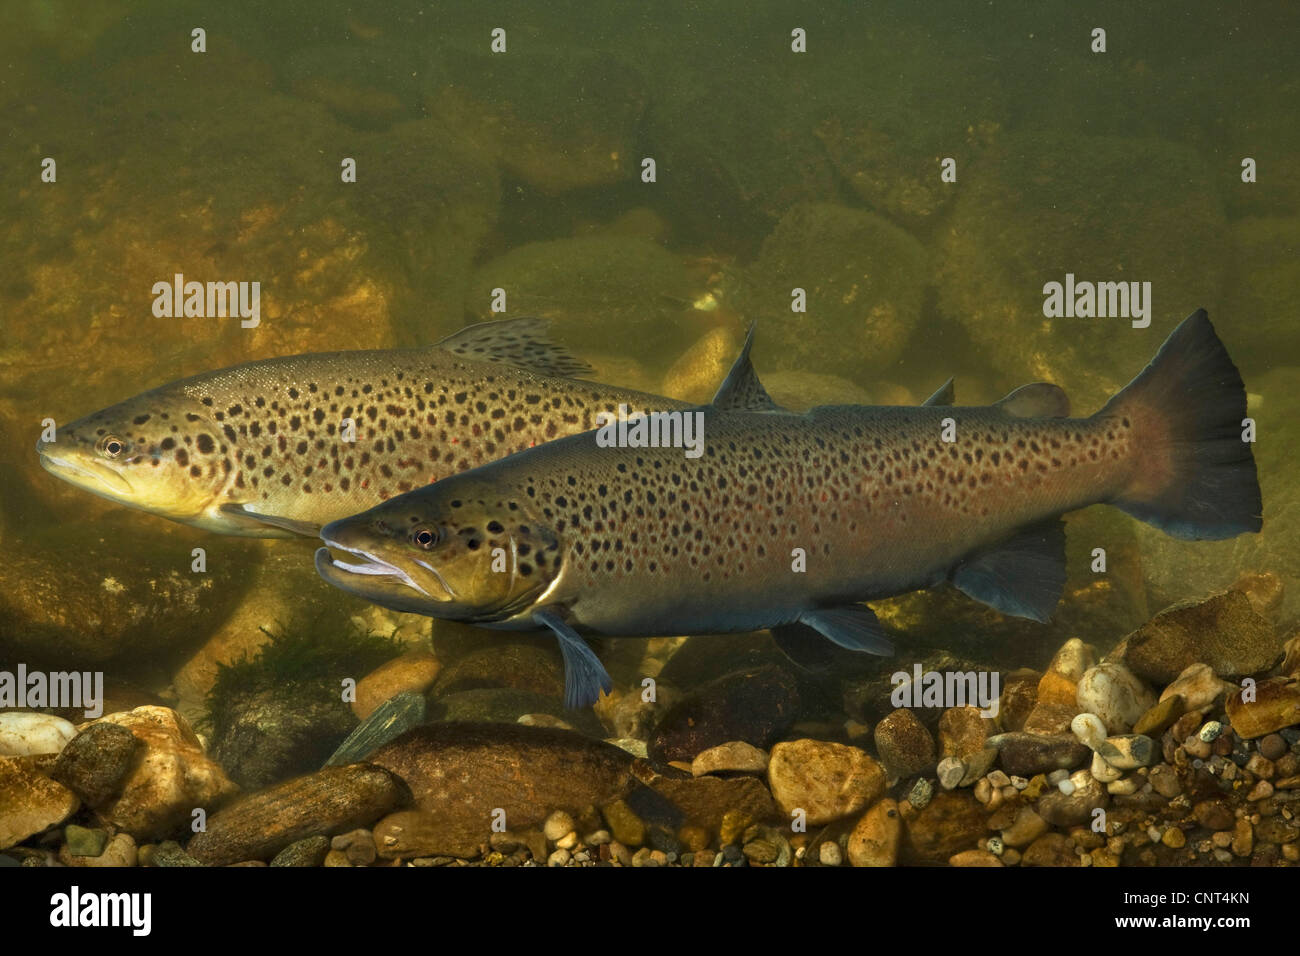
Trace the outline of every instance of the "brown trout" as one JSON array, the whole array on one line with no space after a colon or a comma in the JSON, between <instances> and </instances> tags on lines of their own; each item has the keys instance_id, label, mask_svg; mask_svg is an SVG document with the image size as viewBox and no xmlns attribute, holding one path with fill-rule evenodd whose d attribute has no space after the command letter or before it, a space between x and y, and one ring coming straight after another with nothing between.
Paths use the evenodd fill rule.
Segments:
<instances>
[{"instance_id":1,"label":"brown trout","mask_svg":"<svg viewBox=\"0 0 1300 956\"><path fill-rule=\"evenodd\" d=\"M888 654L892 647L874 614L860 603L946 582L1003 613L1045 621L1060 599L1065 577L1063 512L1106 502L1181 539L1221 539L1261 529L1261 498L1252 452L1241 431L1247 407L1243 382L1202 310L1175 329L1150 365L1095 415L1071 419L1063 391L1048 384L1028 385L991 407L830 406L799 414L734 409L734 389L703 410L703 455L693 459L674 447L601 447L599 431L567 437L422 488L324 528L316 566L326 581L388 607L503 629L553 630L567 664L566 697L570 706L590 704L611 681L580 635L643 636L782 628L813 631L851 650Z\"/></svg>"},{"instance_id":2,"label":"brown trout","mask_svg":"<svg viewBox=\"0 0 1300 956\"><path fill-rule=\"evenodd\" d=\"M638 408L682 408L686 405L658 396L577 380L589 367L544 337L545 321L521 318L473 325L426 349L353 351L272 358L199 375L156 388L57 429L57 441L37 443L44 468L85 490L138 509L225 534L263 537L316 536L322 524L366 509L396 495L544 441L593 428L595 414L625 403ZM345 441L344 420L353 421L355 441Z\"/></svg>"}]
</instances>

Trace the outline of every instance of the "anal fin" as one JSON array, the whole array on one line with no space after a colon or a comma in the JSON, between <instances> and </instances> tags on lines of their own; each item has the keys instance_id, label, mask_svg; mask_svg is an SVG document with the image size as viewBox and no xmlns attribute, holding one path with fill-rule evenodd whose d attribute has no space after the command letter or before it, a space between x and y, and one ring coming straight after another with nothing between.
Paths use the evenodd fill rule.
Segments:
<instances>
[{"instance_id":1,"label":"anal fin","mask_svg":"<svg viewBox=\"0 0 1300 956\"><path fill-rule=\"evenodd\" d=\"M610 692L613 686L612 680L595 654L578 633L551 609L539 609L533 613L533 621L550 629L558 639L560 648L565 664L565 707L571 709L587 707L595 703L599 698L601 691Z\"/></svg>"},{"instance_id":2,"label":"anal fin","mask_svg":"<svg viewBox=\"0 0 1300 956\"><path fill-rule=\"evenodd\" d=\"M1061 598L1066 576L1064 523L1056 518L1024 529L999 544L970 556L955 567L950 575L953 585L969 596L1005 614L1046 623Z\"/></svg>"}]
</instances>

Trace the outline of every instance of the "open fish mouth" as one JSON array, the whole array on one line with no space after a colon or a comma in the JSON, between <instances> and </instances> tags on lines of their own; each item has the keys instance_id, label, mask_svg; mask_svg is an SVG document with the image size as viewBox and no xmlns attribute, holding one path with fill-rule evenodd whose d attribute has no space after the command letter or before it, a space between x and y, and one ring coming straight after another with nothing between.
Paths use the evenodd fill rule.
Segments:
<instances>
[{"instance_id":1,"label":"open fish mouth","mask_svg":"<svg viewBox=\"0 0 1300 956\"><path fill-rule=\"evenodd\" d=\"M394 581L431 600L445 602L452 600L450 589L436 569L424 562L417 562L437 580L437 593L432 592L418 582L404 569L364 549L346 547L325 537L326 546L316 550L315 563L318 573L328 582L347 590L363 594L374 589L373 584L382 581ZM335 557L336 550L347 557Z\"/></svg>"},{"instance_id":2,"label":"open fish mouth","mask_svg":"<svg viewBox=\"0 0 1300 956\"><path fill-rule=\"evenodd\" d=\"M131 485L114 469L91 460L74 460L59 457L47 451L41 450L39 455L41 464L44 469L62 479L92 492L117 499L130 498L133 492Z\"/></svg>"}]
</instances>

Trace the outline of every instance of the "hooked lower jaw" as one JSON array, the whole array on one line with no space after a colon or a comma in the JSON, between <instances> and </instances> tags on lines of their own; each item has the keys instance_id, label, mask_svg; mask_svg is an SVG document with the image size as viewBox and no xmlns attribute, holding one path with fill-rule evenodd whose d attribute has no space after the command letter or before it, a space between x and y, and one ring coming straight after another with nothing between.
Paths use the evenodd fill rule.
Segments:
<instances>
[{"instance_id":1,"label":"hooked lower jaw","mask_svg":"<svg viewBox=\"0 0 1300 956\"><path fill-rule=\"evenodd\" d=\"M430 600L444 603L452 600L451 592L442 576L430 565L424 562L416 562L436 579L439 593L433 593L418 582L404 569L360 548L348 547L321 535L327 546L318 549L315 555L315 563L318 573L328 582L344 589L363 594L376 590L373 584L383 581L395 582ZM346 558L336 557L334 551L345 553Z\"/></svg>"}]
</instances>

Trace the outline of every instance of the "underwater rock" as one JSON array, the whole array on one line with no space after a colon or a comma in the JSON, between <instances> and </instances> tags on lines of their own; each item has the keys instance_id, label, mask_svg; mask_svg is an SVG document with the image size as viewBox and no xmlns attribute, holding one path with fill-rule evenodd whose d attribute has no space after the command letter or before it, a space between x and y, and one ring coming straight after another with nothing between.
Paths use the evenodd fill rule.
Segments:
<instances>
[{"instance_id":1,"label":"underwater rock","mask_svg":"<svg viewBox=\"0 0 1300 956\"><path fill-rule=\"evenodd\" d=\"M1225 679L1261 673L1272 666L1280 656L1280 644L1272 626L1256 612L1243 592L1230 589L1200 601L1183 602L1166 609L1123 640L1122 651L1117 647L1111 656L1119 659L1136 674L1159 684L1169 684L1193 664L1203 663Z\"/></svg>"},{"instance_id":2,"label":"underwater rock","mask_svg":"<svg viewBox=\"0 0 1300 956\"><path fill-rule=\"evenodd\" d=\"M326 762L326 766L339 766L359 762L375 750L414 727L423 723L426 710L425 699L418 693L405 691L395 695L382 703L348 735Z\"/></svg>"},{"instance_id":3,"label":"underwater rock","mask_svg":"<svg viewBox=\"0 0 1300 956\"><path fill-rule=\"evenodd\" d=\"M70 844L59 849L59 861L67 866L90 868L121 867L135 867L138 861L138 848L133 838L128 833L118 833L106 842L101 852L95 855L74 855Z\"/></svg>"},{"instance_id":4,"label":"underwater rock","mask_svg":"<svg viewBox=\"0 0 1300 956\"><path fill-rule=\"evenodd\" d=\"M999 702L998 714L995 719L1003 732L1021 731L1027 718L1037 703L1038 686L1043 676L1040 672L1027 668L1021 668L1007 675L1003 682L1003 687Z\"/></svg>"},{"instance_id":5,"label":"underwater rock","mask_svg":"<svg viewBox=\"0 0 1300 956\"><path fill-rule=\"evenodd\" d=\"M529 714L543 714L559 718L588 736L599 738L605 736L600 722L590 710L573 711L564 709L562 697L506 688L481 688L473 690L463 690L446 696L428 698L429 720L444 723L496 723L517 724L521 716Z\"/></svg>"},{"instance_id":6,"label":"underwater rock","mask_svg":"<svg viewBox=\"0 0 1300 956\"><path fill-rule=\"evenodd\" d=\"M1208 664L1196 663L1189 666L1172 682L1163 690L1160 696L1161 702L1174 697L1182 698L1183 711L1194 711L1203 713L1219 705L1227 695L1236 689L1235 685L1219 679Z\"/></svg>"},{"instance_id":7,"label":"underwater rock","mask_svg":"<svg viewBox=\"0 0 1300 956\"><path fill-rule=\"evenodd\" d=\"M990 745L997 746L999 751L998 763L1002 770L1013 776L1029 777L1059 769L1069 769L1080 766L1088 760L1090 755L1088 748L1069 733L1049 737L1022 732L1013 732L1000 735L989 740Z\"/></svg>"},{"instance_id":8,"label":"underwater rock","mask_svg":"<svg viewBox=\"0 0 1300 956\"><path fill-rule=\"evenodd\" d=\"M485 840L491 829L490 815L494 808L504 809L508 827L515 829L541 822L556 809L579 811L590 805L603 805L624 795L632 783L628 774L633 759L621 749L573 732L511 724L438 723L415 728L374 753L370 762L392 771L409 785L417 808L441 814L445 819L482 827Z\"/></svg>"},{"instance_id":9,"label":"underwater rock","mask_svg":"<svg viewBox=\"0 0 1300 956\"><path fill-rule=\"evenodd\" d=\"M1120 770L1131 770L1152 764L1157 756L1156 742L1150 737L1139 734L1126 734L1109 737L1097 749L1097 753L1111 766Z\"/></svg>"},{"instance_id":10,"label":"underwater rock","mask_svg":"<svg viewBox=\"0 0 1300 956\"><path fill-rule=\"evenodd\" d=\"M356 686L356 700L351 704L353 712L358 719L364 721L381 705L397 694L407 692L422 694L432 686L439 673L441 666L436 656L430 651L417 648L387 662L361 679Z\"/></svg>"},{"instance_id":11,"label":"underwater rock","mask_svg":"<svg viewBox=\"0 0 1300 956\"><path fill-rule=\"evenodd\" d=\"M1092 713L1081 713L1074 718L1071 723L1071 731L1080 742L1095 751L1105 742L1107 734L1106 726L1099 716Z\"/></svg>"},{"instance_id":12,"label":"underwater rock","mask_svg":"<svg viewBox=\"0 0 1300 956\"><path fill-rule=\"evenodd\" d=\"M768 770L768 781L777 804L785 816L802 809L809 824L823 825L858 812L880 798L885 790L885 772L877 761L858 748L835 743L804 739L773 745Z\"/></svg>"},{"instance_id":13,"label":"underwater rock","mask_svg":"<svg viewBox=\"0 0 1300 956\"><path fill-rule=\"evenodd\" d=\"M568 238L523 244L484 264L472 275L464 308L484 320L501 317L489 312L491 289L508 289L510 314L550 317L557 338L581 343L594 350L625 351L628 341L655 341L657 355L688 345L693 328L683 315L694 295L690 278L680 260L657 243L635 238Z\"/></svg>"},{"instance_id":14,"label":"underwater rock","mask_svg":"<svg viewBox=\"0 0 1300 956\"><path fill-rule=\"evenodd\" d=\"M1115 663L1103 663L1088 668L1078 681L1076 703L1084 711L1097 715L1111 734L1127 733L1134 724L1155 702L1154 694L1139 678L1123 665Z\"/></svg>"},{"instance_id":15,"label":"underwater rock","mask_svg":"<svg viewBox=\"0 0 1300 956\"><path fill-rule=\"evenodd\" d=\"M9 659L49 663L51 670L86 669L114 658L168 657L203 639L240 599L249 582L252 550L245 542L213 544L208 536L201 539L210 552L207 573L191 573L191 551L201 532L134 515L130 520L149 522L148 548L140 547L142 529L123 530L129 519L122 517L96 524L93 534L64 535L55 529L42 534L40 547L11 549L0 570L0 644ZM80 500L85 494L59 481L71 499ZM214 560L217 547L224 552L222 560Z\"/></svg>"},{"instance_id":16,"label":"underwater rock","mask_svg":"<svg viewBox=\"0 0 1300 956\"><path fill-rule=\"evenodd\" d=\"M973 706L947 708L940 717L938 728L940 755L944 757L953 756L968 761L983 751L991 722L983 717L979 709Z\"/></svg>"},{"instance_id":17,"label":"underwater rock","mask_svg":"<svg viewBox=\"0 0 1300 956\"><path fill-rule=\"evenodd\" d=\"M144 706L128 712L106 715L101 722L123 726L144 743L144 752L134 760L117 796L95 808L99 819L141 840L167 835L188 822L194 808L212 809L237 791L237 787L216 763L207 756L188 721L176 712L164 707Z\"/></svg>"},{"instance_id":18,"label":"underwater rock","mask_svg":"<svg viewBox=\"0 0 1300 956\"><path fill-rule=\"evenodd\" d=\"M1270 678L1259 682L1253 689L1254 700L1245 700L1247 689L1243 688L1228 696L1226 704L1227 715L1237 735L1244 739L1254 739L1285 728L1300 724L1300 678Z\"/></svg>"},{"instance_id":19,"label":"underwater rock","mask_svg":"<svg viewBox=\"0 0 1300 956\"><path fill-rule=\"evenodd\" d=\"M73 792L37 770L30 758L0 757L0 849L11 847L63 821L76 812L81 804Z\"/></svg>"},{"instance_id":20,"label":"underwater rock","mask_svg":"<svg viewBox=\"0 0 1300 956\"><path fill-rule=\"evenodd\" d=\"M909 334L919 323L926 276L926 254L919 242L898 227L871 213L821 202L792 206L765 241L755 262L744 273L734 303L741 313L758 321L763 330L754 348L758 366L782 369L814 369L854 378L889 367L901 354ZM797 313L791 311L791 289L805 289L808 311ZM832 258L824 253L830 247L837 251Z\"/></svg>"},{"instance_id":21,"label":"underwater rock","mask_svg":"<svg viewBox=\"0 0 1300 956\"><path fill-rule=\"evenodd\" d=\"M330 847L330 840L321 834L296 841L283 849L272 858L269 865L275 867L317 867L322 865Z\"/></svg>"},{"instance_id":22,"label":"underwater rock","mask_svg":"<svg viewBox=\"0 0 1300 956\"><path fill-rule=\"evenodd\" d=\"M186 848L189 854L205 865L223 865L241 861L269 859L290 845L307 837L348 831L371 822L410 800L410 792L391 772L365 763L347 766L327 768L239 798L208 818L206 831L195 835Z\"/></svg>"},{"instance_id":23,"label":"underwater rock","mask_svg":"<svg viewBox=\"0 0 1300 956\"><path fill-rule=\"evenodd\" d=\"M506 59L478 49L444 48L430 65L423 110L474 143L486 156L496 160L511 177L548 194L579 188L611 185L630 180L637 171L639 128L648 95L640 72L623 60L602 51L531 46L513 48Z\"/></svg>"},{"instance_id":24,"label":"underwater rock","mask_svg":"<svg viewBox=\"0 0 1300 956\"><path fill-rule=\"evenodd\" d=\"M90 724L68 743L51 769L50 776L77 794L85 805L97 808L119 794L137 758L146 748L146 741L126 727L116 723L104 721Z\"/></svg>"},{"instance_id":25,"label":"underwater rock","mask_svg":"<svg viewBox=\"0 0 1300 956\"><path fill-rule=\"evenodd\" d=\"M660 766L675 760L689 761L705 750L726 742L740 740L758 747L766 747L793 724L799 708L798 684L790 670L776 666L766 666L751 670L735 671L698 687L665 710L648 743L648 755L652 762Z\"/></svg>"},{"instance_id":26,"label":"underwater rock","mask_svg":"<svg viewBox=\"0 0 1300 956\"><path fill-rule=\"evenodd\" d=\"M109 835L106 830L87 828L75 825L69 825L64 828L63 836L64 840L64 848L70 856L97 857L103 852L109 841Z\"/></svg>"},{"instance_id":27,"label":"underwater rock","mask_svg":"<svg viewBox=\"0 0 1300 956\"><path fill-rule=\"evenodd\" d=\"M963 324L980 355L1013 384L1047 380L1065 388L1078 414L1097 409L1140 368L1133 357L1152 353L1172 322L1201 304L1214 314L1224 283L1224 258L1219 250L1174 248L1166 239L1173 234L1220 235L1226 226L1214 174L1201 154L1159 139L1094 136L1053 131L1011 134L986 154L980 175L958 190L934 255L940 312ZM1159 307L1148 329L1132 329L1129 318L1045 318L1043 285L1050 281L1065 283L1067 270L1081 281L1149 281L1154 289L1177 289L1178 302ZM1175 202L1154 187L1150 176L1133 176L1134 168L1162 170L1160 181L1184 183ZM1116 272L1116 249L1126 249L1122 272ZM1084 221L1095 227L1080 231Z\"/></svg>"},{"instance_id":28,"label":"underwater rock","mask_svg":"<svg viewBox=\"0 0 1300 956\"><path fill-rule=\"evenodd\" d=\"M737 326L724 325L711 328L685 350L667 371L657 391L661 394L679 400L708 404L728 373L741 348L742 337Z\"/></svg>"},{"instance_id":29,"label":"underwater rock","mask_svg":"<svg viewBox=\"0 0 1300 956\"><path fill-rule=\"evenodd\" d=\"M562 659L551 640L547 648L536 644L493 641L470 651L443 669L433 685L432 696L437 699L462 691L486 688L505 688L553 698L563 698L564 676Z\"/></svg>"},{"instance_id":30,"label":"underwater rock","mask_svg":"<svg viewBox=\"0 0 1300 956\"><path fill-rule=\"evenodd\" d=\"M847 840L846 854L853 867L891 867L897 864L902 834L902 821L896 801L885 797L873 804L856 823Z\"/></svg>"},{"instance_id":31,"label":"underwater rock","mask_svg":"<svg viewBox=\"0 0 1300 956\"><path fill-rule=\"evenodd\" d=\"M1187 711L1187 701L1179 692L1170 693L1167 689L1162 695L1160 701L1145 712L1134 724L1133 732L1157 738Z\"/></svg>"},{"instance_id":32,"label":"underwater rock","mask_svg":"<svg viewBox=\"0 0 1300 956\"><path fill-rule=\"evenodd\" d=\"M1005 846L1019 849L1027 846L1047 831L1048 823L1031 806L1021 806L1008 826L1001 829L1000 836Z\"/></svg>"},{"instance_id":33,"label":"underwater rock","mask_svg":"<svg viewBox=\"0 0 1300 956\"><path fill-rule=\"evenodd\" d=\"M736 826L777 819L777 809L771 794L761 780L750 776L724 778L712 776L686 777L672 772L661 774L646 761L638 760L633 763L633 773L638 781L668 802L681 816L683 824L706 827L711 833L722 833L729 824ZM607 807L606 816L613 829L616 820L610 819Z\"/></svg>"},{"instance_id":34,"label":"underwater rock","mask_svg":"<svg viewBox=\"0 0 1300 956\"><path fill-rule=\"evenodd\" d=\"M76 734L75 726L67 720L48 714L29 712L0 712L0 756L27 756L59 753Z\"/></svg>"},{"instance_id":35,"label":"underwater rock","mask_svg":"<svg viewBox=\"0 0 1300 956\"><path fill-rule=\"evenodd\" d=\"M708 774L732 772L765 774L769 761L769 756L767 752L743 741L732 741L708 749L698 754L692 762L691 769L692 775L698 777Z\"/></svg>"},{"instance_id":36,"label":"underwater rock","mask_svg":"<svg viewBox=\"0 0 1300 956\"><path fill-rule=\"evenodd\" d=\"M1021 866L1032 867L1071 867L1081 865L1070 840L1066 835L1056 832L1050 832L1042 835L1027 847L1022 855Z\"/></svg>"},{"instance_id":37,"label":"underwater rock","mask_svg":"<svg viewBox=\"0 0 1300 956\"><path fill-rule=\"evenodd\" d=\"M967 789L938 792L923 809L912 811L907 803L899 807L903 821L904 837L901 863L912 865L943 864L954 854L972 846L987 830L986 821L988 812Z\"/></svg>"},{"instance_id":38,"label":"underwater rock","mask_svg":"<svg viewBox=\"0 0 1300 956\"><path fill-rule=\"evenodd\" d=\"M936 750L934 738L909 708L898 708L881 720L874 729L873 736L877 752L891 780L904 778L930 770L936 763Z\"/></svg>"},{"instance_id":39,"label":"underwater rock","mask_svg":"<svg viewBox=\"0 0 1300 956\"><path fill-rule=\"evenodd\" d=\"M282 81L297 97L322 104L343 122L361 129L383 129L400 119L414 117L419 96L418 85L410 79L418 73L421 63L414 51L399 44L365 45L340 43L315 45L296 50L284 57L279 65Z\"/></svg>"},{"instance_id":40,"label":"underwater rock","mask_svg":"<svg viewBox=\"0 0 1300 956\"><path fill-rule=\"evenodd\" d=\"M379 857L386 859L445 856L467 859L478 856L489 835L490 825L481 819L470 820L463 815L449 816L424 810L400 810L383 817L374 827L374 841Z\"/></svg>"},{"instance_id":41,"label":"underwater rock","mask_svg":"<svg viewBox=\"0 0 1300 956\"><path fill-rule=\"evenodd\" d=\"M1058 787L1053 787L1040 797L1035 808L1038 815L1051 826L1066 827L1090 823L1094 810L1108 805L1109 797L1103 785L1086 770L1080 770L1068 778L1071 787L1068 793Z\"/></svg>"}]
</instances>

